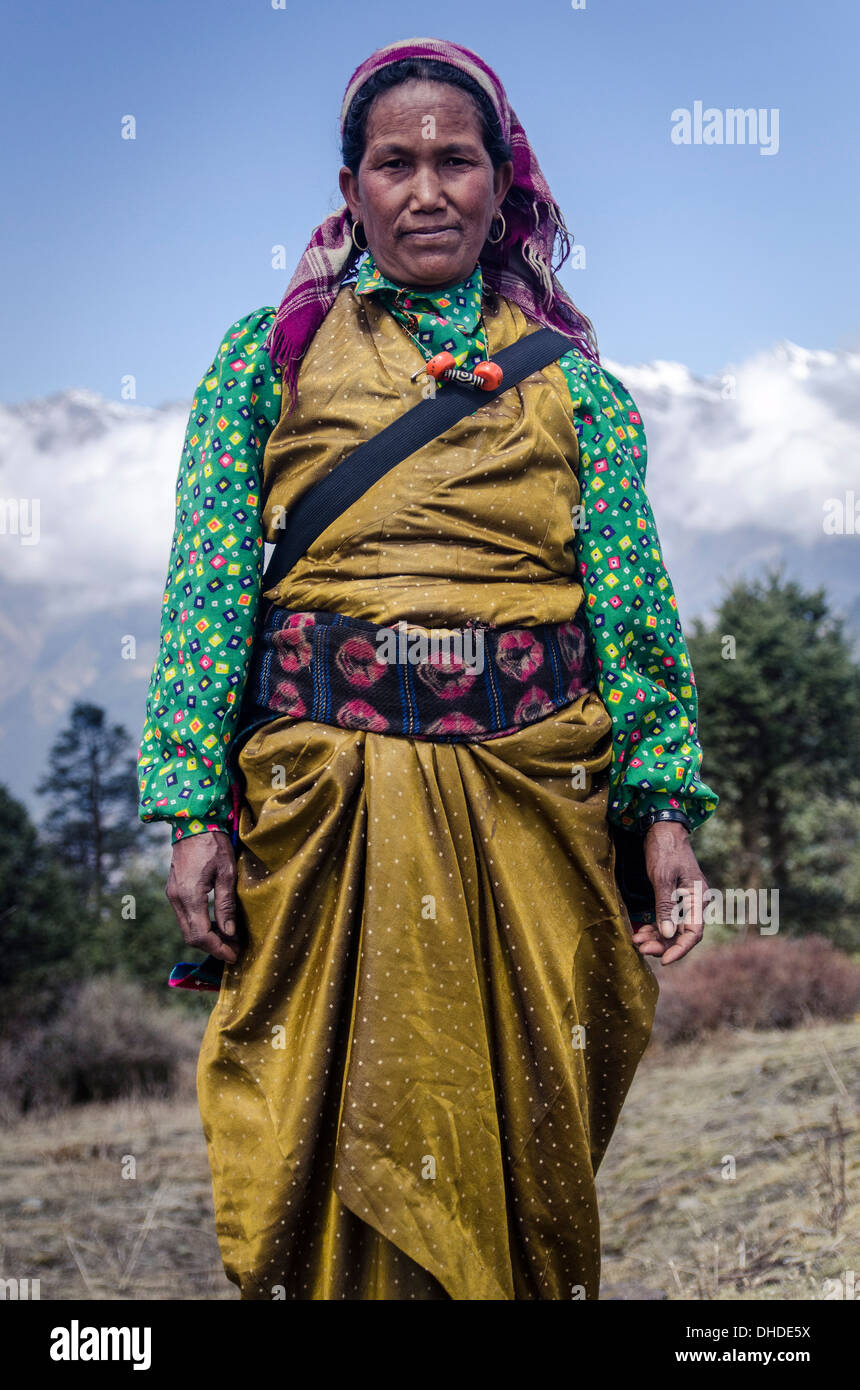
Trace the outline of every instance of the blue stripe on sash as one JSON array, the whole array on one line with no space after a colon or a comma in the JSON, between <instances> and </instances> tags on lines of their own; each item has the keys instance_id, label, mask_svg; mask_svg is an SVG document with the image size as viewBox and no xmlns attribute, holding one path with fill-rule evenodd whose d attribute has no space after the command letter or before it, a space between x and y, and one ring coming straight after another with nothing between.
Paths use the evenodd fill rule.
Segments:
<instances>
[{"instance_id":1,"label":"blue stripe on sash","mask_svg":"<svg viewBox=\"0 0 860 1390\"><path fill-rule=\"evenodd\" d=\"M562 702L565 697L561 682L561 674L560 655L556 638L545 624L541 629L545 645L550 657L550 662L555 690L555 697L557 702Z\"/></svg>"}]
</instances>

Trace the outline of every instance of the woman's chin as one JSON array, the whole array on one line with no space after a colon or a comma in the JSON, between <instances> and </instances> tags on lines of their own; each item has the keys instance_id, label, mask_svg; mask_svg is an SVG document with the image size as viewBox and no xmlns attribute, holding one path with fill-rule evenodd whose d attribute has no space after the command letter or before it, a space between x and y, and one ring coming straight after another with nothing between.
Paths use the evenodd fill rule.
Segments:
<instances>
[{"instance_id":1,"label":"woman's chin","mask_svg":"<svg viewBox=\"0 0 860 1390\"><path fill-rule=\"evenodd\" d=\"M400 257L401 273L399 277L388 277L393 279L400 278L403 283L416 286L437 286L442 287L458 283L469 275L474 268L475 260L464 269L464 260L461 244L454 252L449 248L417 245L410 250L410 255Z\"/></svg>"}]
</instances>

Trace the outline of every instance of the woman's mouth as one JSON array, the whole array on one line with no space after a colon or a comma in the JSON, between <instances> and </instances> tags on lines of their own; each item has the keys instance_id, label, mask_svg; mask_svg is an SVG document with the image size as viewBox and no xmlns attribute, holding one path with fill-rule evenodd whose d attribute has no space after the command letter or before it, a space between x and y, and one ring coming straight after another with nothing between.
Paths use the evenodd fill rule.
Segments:
<instances>
[{"instance_id":1,"label":"woman's mouth","mask_svg":"<svg viewBox=\"0 0 860 1390\"><path fill-rule=\"evenodd\" d=\"M420 241L430 243L456 233L457 229L453 227L448 226L440 228L414 229L403 233L403 237L408 237Z\"/></svg>"}]
</instances>

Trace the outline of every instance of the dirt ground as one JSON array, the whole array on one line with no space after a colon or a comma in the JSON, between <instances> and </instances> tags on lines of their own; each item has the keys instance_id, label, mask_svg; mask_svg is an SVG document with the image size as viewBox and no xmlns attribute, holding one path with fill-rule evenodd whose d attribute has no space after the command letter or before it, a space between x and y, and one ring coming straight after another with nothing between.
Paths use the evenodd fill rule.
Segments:
<instances>
[{"instance_id":1,"label":"dirt ground","mask_svg":"<svg viewBox=\"0 0 860 1390\"><path fill-rule=\"evenodd\" d=\"M604 1253L602 1299L636 1300L833 1298L860 1281L860 1225L857 1120L860 1025L814 1025L796 1032L727 1034L702 1043L650 1054L641 1066L599 1177ZM195 1101L191 1094L180 1100L136 1100L76 1107L51 1117L23 1117L0 1138L0 1261L3 1277L39 1279L41 1299L146 1300L233 1299L238 1293L223 1275L214 1234L206 1153Z\"/></svg>"}]
</instances>

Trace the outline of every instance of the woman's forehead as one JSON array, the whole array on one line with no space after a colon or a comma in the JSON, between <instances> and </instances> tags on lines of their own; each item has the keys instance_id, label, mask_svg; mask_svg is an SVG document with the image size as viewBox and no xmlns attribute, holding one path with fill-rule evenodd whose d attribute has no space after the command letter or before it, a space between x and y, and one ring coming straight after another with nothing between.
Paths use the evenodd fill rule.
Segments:
<instances>
[{"instance_id":1,"label":"woman's forehead","mask_svg":"<svg viewBox=\"0 0 860 1390\"><path fill-rule=\"evenodd\" d=\"M445 83L411 79L381 93L373 100L367 116L366 137L368 142L396 134L405 136L426 129L429 116L437 123L457 126L463 134L480 135L481 128L478 108L470 95L458 87Z\"/></svg>"}]
</instances>

